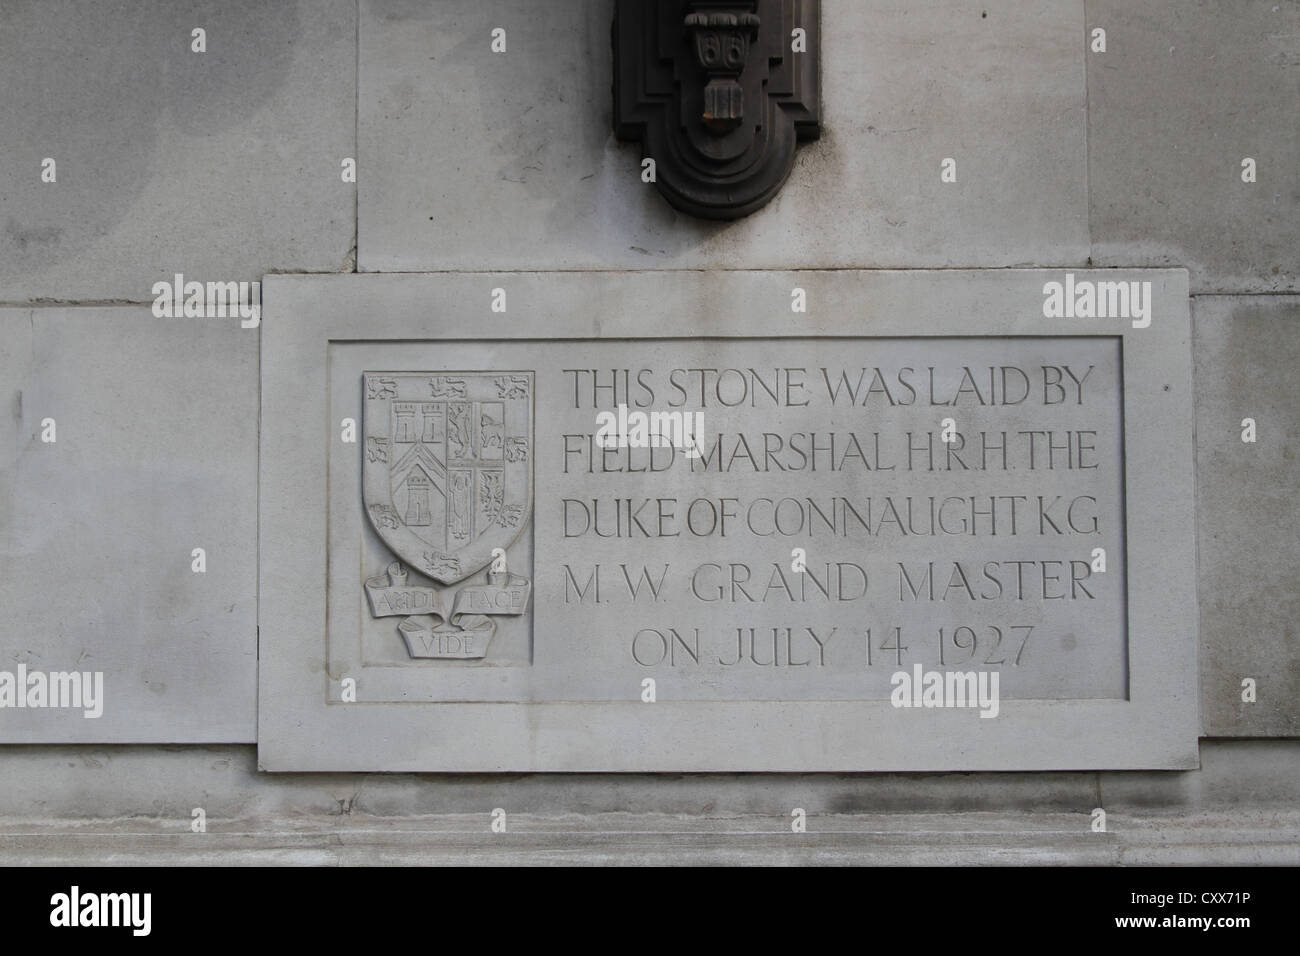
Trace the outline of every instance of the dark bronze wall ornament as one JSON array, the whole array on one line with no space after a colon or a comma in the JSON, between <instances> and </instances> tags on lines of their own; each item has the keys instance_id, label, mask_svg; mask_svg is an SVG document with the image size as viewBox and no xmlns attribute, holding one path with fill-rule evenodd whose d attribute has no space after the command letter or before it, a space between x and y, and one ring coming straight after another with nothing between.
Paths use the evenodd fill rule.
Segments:
<instances>
[{"instance_id":1,"label":"dark bronze wall ornament","mask_svg":"<svg viewBox=\"0 0 1300 956\"><path fill-rule=\"evenodd\" d=\"M674 207L695 216L713 219L739 219L766 204L783 185L792 168L798 141L818 138L820 131L819 76L819 0L750 0L746 2L696 2L692 0L617 0L614 28L614 127L619 139L641 141L646 155L654 160L656 185Z\"/></svg>"}]
</instances>

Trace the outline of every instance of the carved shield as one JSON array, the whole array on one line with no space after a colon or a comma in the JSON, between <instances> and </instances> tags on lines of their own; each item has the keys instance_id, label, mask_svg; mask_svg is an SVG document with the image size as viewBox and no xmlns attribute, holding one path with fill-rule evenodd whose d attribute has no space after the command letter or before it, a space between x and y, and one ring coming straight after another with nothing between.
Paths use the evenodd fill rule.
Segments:
<instances>
[{"instance_id":1,"label":"carved shield","mask_svg":"<svg viewBox=\"0 0 1300 956\"><path fill-rule=\"evenodd\" d=\"M530 520L532 499L533 372L365 372L364 379L363 497L370 522L386 545L408 566L447 586L461 581L491 563L493 548L507 549Z\"/></svg>"}]
</instances>

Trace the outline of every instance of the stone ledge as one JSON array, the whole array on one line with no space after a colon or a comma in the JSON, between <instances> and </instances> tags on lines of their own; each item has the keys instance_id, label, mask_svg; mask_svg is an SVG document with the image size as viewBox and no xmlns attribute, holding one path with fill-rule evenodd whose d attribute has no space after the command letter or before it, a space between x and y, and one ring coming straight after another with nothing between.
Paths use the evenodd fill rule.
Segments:
<instances>
[{"instance_id":1,"label":"stone ledge","mask_svg":"<svg viewBox=\"0 0 1300 956\"><path fill-rule=\"evenodd\" d=\"M806 834L790 833L786 821L772 815L705 818L655 814L510 815L506 834L492 834L487 813L383 820L346 815L216 822L207 834L177 833L185 822L127 821L83 827L0 824L0 865L351 865L380 863L409 865L670 864L1035 865L1300 864L1300 812L1239 811L1181 814L1110 814L1107 833L1091 833L1088 813L875 814L810 816Z\"/></svg>"},{"instance_id":2,"label":"stone ledge","mask_svg":"<svg viewBox=\"0 0 1300 956\"><path fill-rule=\"evenodd\" d=\"M544 819L572 814L607 820L614 813L774 820L801 806L813 817L857 818L864 814L934 816L991 813L1009 817L1088 813L1095 807L1152 818L1198 812L1290 811L1300 806L1300 740L1228 740L1202 740L1200 771L1015 773L728 774L260 774L254 746L6 746L0 752L6 787L0 789L0 833L82 831L133 821L167 832L157 821L168 820L188 827L192 808L202 805L215 832L220 820L318 820L341 816L372 820L445 819L485 814L493 808L526 809Z\"/></svg>"}]
</instances>

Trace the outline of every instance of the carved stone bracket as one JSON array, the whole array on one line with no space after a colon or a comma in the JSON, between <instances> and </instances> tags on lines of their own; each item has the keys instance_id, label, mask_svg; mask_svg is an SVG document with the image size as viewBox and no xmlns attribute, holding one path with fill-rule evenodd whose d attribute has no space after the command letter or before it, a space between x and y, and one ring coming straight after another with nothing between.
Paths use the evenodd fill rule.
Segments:
<instances>
[{"instance_id":1,"label":"carved stone bracket","mask_svg":"<svg viewBox=\"0 0 1300 956\"><path fill-rule=\"evenodd\" d=\"M655 160L656 185L673 206L694 216L715 219L739 219L764 205L779 191L792 169L798 141L816 138L820 132L819 75L820 0L750 0L746 2L698 2L694 0L618 0L613 28L615 133L621 139L642 142L647 156Z\"/></svg>"}]
</instances>

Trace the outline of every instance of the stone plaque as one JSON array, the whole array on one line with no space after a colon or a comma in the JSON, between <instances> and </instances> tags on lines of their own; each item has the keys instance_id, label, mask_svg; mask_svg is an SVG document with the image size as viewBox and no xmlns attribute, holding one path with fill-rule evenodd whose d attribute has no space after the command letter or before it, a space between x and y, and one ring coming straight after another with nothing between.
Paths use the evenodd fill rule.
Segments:
<instances>
[{"instance_id":1,"label":"stone plaque","mask_svg":"<svg viewBox=\"0 0 1300 956\"><path fill-rule=\"evenodd\" d=\"M1195 766L1197 726L1189 329L1185 272L1024 272L728 273L267 278L263 346L261 763L269 770L669 770L1043 769Z\"/></svg>"}]
</instances>

